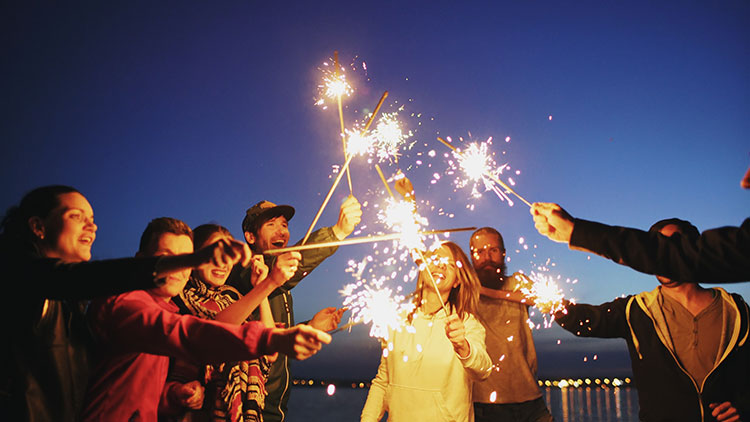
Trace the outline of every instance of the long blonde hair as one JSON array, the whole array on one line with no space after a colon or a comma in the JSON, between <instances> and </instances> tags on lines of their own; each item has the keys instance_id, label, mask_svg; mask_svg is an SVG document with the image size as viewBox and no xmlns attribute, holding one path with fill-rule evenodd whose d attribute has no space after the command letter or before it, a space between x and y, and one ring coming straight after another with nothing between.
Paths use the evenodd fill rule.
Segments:
<instances>
[{"instance_id":1,"label":"long blonde hair","mask_svg":"<svg viewBox=\"0 0 750 422\"><path fill-rule=\"evenodd\" d=\"M479 299L480 283L477 275L468 257L458 245L449 241L441 243L440 247L446 246L451 254L455 263L456 269L456 277L459 282L457 286L452 289L447 300L446 305L449 309L451 313L455 313L463 320L468 312L475 315ZM411 323L415 311L421 306L423 299L423 291L426 283L428 283L427 288L433 288L429 285L433 282L423 275L425 271L421 271L417 283L417 288L413 295L413 301L415 308L408 318Z\"/></svg>"}]
</instances>

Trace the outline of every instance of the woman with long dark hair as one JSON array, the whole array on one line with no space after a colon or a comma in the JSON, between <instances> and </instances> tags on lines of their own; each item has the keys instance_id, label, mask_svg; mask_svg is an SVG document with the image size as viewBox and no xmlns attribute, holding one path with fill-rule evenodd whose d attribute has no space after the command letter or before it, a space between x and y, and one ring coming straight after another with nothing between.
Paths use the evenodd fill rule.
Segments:
<instances>
[{"instance_id":1,"label":"woman with long dark hair","mask_svg":"<svg viewBox=\"0 0 750 422\"><path fill-rule=\"evenodd\" d=\"M113 295L132 290L154 288L160 279L172 272L216 262L236 262L241 259L247 266L251 255L245 246L238 242L220 242L196 253L170 257L132 258L89 262L97 228L91 205L80 192L70 186L54 185L37 188L25 195L20 204L8 210L0 225L0 270L3 274L6 293L2 319L4 344L0 349L0 419L18 421L77 421L84 397L88 372L86 346L89 338L84 318L85 300L101 296Z\"/></svg>"}]
</instances>

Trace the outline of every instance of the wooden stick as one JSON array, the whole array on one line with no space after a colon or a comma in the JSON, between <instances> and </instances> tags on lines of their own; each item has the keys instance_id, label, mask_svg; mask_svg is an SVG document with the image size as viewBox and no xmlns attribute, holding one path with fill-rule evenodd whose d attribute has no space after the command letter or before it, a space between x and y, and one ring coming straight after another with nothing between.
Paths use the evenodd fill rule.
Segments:
<instances>
[{"instance_id":1,"label":"wooden stick","mask_svg":"<svg viewBox=\"0 0 750 422\"><path fill-rule=\"evenodd\" d=\"M379 101L367 122L361 133L363 137L367 131L374 120L374 119L386 98L388 97L388 91L384 91Z\"/></svg>"},{"instance_id":2,"label":"wooden stick","mask_svg":"<svg viewBox=\"0 0 750 422\"><path fill-rule=\"evenodd\" d=\"M387 191L391 198L394 198L394 195L389 186L378 164L375 164L375 167L381 179L384 184Z\"/></svg>"},{"instance_id":3,"label":"wooden stick","mask_svg":"<svg viewBox=\"0 0 750 422\"><path fill-rule=\"evenodd\" d=\"M342 102L340 93L337 97L338 113L339 115L341 139L342 139L344 156L345 160L348 156L347 151L347 147L345 133L345 127L342 108ZM334 50L334 58L335 74L337 81L339 77L339 69L338 52ZM353 195L353 190L350 172L348 167L346 171L348 184L350 190L350 194Z\"/></svg>"},{"instance_id":4,"label":"wooden stick","mask_svg":"<svg viewBox=\"0 0 750 422\"><path fill-rule=\"evenodd\" d=\"M401 238L401 233L391 233L382 235L358 237L341 240L310 244L304 244L282 248L274 249L268 249L262 253L266 255L275 255L293 251L298 251L322 248L367 243L373 243L381 241L396 240ZM424 231L420 233L426 235L459 232L476 230L476 227L464 227L462 228L447 229Z\"/></svg>"},{"instance_id":5,"label":"wooden stick","mask_svg":"<svg viewBox=\"0 0 750 422\"><path fill-rule=\"evenodd\" d=\"M338 175L328 193L316 215L306 233L305 237L303 238L302 245L304 245L308 239L315 225L322 214L324 209L331 197L334 191L341 179L344 173L348 168L353 156L350 155L347 159L345 163L340 170Z\"/></svg>"},{"instance_id":6,"label":"wooden stick","mask_svg":"<svg viewBox=\"0 0 750 422\"><path fill-rule=\"evenodd\" d=\"M511 193L528 206L531 207L531 203L517 193L501 180L493 175L487 172L483 173L493 181L503 187L507 192ZM447 146L457 154L461 155L462 153L453 145L449 143L440 137L436 139Z\"/></svg>"}]
</instances>

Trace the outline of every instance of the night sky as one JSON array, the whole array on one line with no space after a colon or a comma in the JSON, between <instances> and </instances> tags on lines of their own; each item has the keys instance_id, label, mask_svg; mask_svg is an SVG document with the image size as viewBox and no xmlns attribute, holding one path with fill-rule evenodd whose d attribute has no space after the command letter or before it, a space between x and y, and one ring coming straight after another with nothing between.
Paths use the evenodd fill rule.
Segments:
<instances>
[{"instance_id":1,"label":"night sky","mask_svg":"<svg viewBox=\"0 0 750 422\"><path fill-rule=\"evenodd\" d=\"M569 250L536 234L527 206L517 200L512 208L491 193L472 200L467 190L454 191L438 136L484 141L493 136L497 162L511 165L518 193L532 201L558 202L576 217L643 228L663 218L678 217L692 221L699 229L738 224L749 215L750 194L738 185L750 161L750 4L744 1L648 1L348 2L227 1L5 2L0 13L2 40L1 209L7 209L32 188L47 184L69 184L80 189L93 205L99 229L93 251L95 259L134 255L142 229L154 217L173 216L194 226L211 221L225 225L239 238L245 209L262 199L293 205L298 210L290 225L293 241L302 237L332 183L333 167L344 162L335 110L314 105L321 74L318 68L338 50L356 91L344 101L347 125L373 107L384 90L391 92L383 110L390 113L403 105L402 124L415 133L398 163L381 163L388 175L401 168L414 182L422 213L434 228L493 225L504 234L512 271L531 269L550 260L553 273L578 281L567 294L580 302L598 303L656 287L656 280L600 258ZM624 340L580 340L556 327L535 331L541 376L602 376L629 372ZM360 326L351 333L339 333L320 355L294 366L296 376L371 379L379 361L379 344ZM352 279L345 271L349 259L359 260L372 251L371 246L343 247L293 290L297 320L309 319L320 307L341 305L340 288ZM383 202L382 185L370 162L358 157L351 166L355 194L365 204L362 235L379 231L375 205ZM333 225L348 188L342 182L318 225ZM750 298L748 283L724 287ZM451 237L468 251L468 233Z\"/></svg>"}]
</instances>

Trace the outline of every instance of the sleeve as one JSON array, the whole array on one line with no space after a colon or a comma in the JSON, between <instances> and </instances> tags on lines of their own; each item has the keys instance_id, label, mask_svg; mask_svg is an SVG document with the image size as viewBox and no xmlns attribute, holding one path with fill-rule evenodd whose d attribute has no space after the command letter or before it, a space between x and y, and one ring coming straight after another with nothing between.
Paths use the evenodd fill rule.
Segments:
<instances>
[{"instance_id":1,"label":"sleeve","mask_svg":"<svg viewBox=\"0 0 750 422\"><path fill-rule=\"evenodd\" d=\"M568 304L565 310L555 312L555 321L564 329L580 337L619 338L628 338L630 329L627 322L626 313L627 302L632 296L625 298L619 298L611 302L604 303L600 305L578 304Z\"/></svg>"},{"instance_id":2,"label":"sleeve","mask_svg":"<svg viewBox=\"0 0 750 422\"><path fill-rule=\"evenodd\" d=\"M224 324L220 322L200 319L190 315L180 315L162 308L157 304L148 302L151 298L132 297L136 294L126 294L117 298L101 311L94 314L96 331L108 348L113 348L121 352L147 353L172 357L198 363L215 363L228 361L253 359L271 353L269 343L271 330L264 327L262 323L254 321L239 325Z\"/></svg>"},{"instance_id":3,"label":"sleeve","mask_svg":"<svg viewBox=\"0 0 750 422\"><path fill-rule=\"evenodd\" d=\"M58 259L46 258L26 259L19 263L11 263L14 279L23 281L22 285L26 288L33 286L32 290L25 290L26 294L32 291L44 298L60 300L66 299L73 300L81 300L114 295L129 291L141 289L147 289L155 287L154 275L157 258L129 258L73 263L64 263Z\"/></svg>"},{"instance_id":4,"label":"sleeve","mask_svg":"<svg viewBox=\"0 0 750 422\"><path fill-rule=\"evenodd\" d=\"M389 382L388 368L387 359L381 355L381 360L376 377L372 381L364 407L361 416L361 422L379 422L387 410L386 393Z\"/></svg>"},{"instance_id":5,"label":"sleeve","mask_svg":"<svg viewBox=\"0 0 750 422\"><path fill-rule=\"evenodd\" d=\"M489 377L492 366L491 360L486 350L485 339L485 329L477 319L470 315L469 317L464 320L465 332L466 339L470 346L470 355L464 358L458 357L465 369L472 379L479 381Z\"/></svg>"},{"instance_id":6,"label":"sleeve","mask_svg":"<svg viewBox=\"0 0 750 422\"><path fill-rule=\"evenodd\" d=\"M606 225L579 219L576 219L570 243L571 247L590 251L644 273L659 275L684 282L733 282L750 281L750 218L744 221L740 227L724 227L704 231L695 241L683 236L666 237L658 233L651 233L636 229Z\"/></svg>"}]
</instances>

